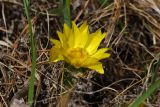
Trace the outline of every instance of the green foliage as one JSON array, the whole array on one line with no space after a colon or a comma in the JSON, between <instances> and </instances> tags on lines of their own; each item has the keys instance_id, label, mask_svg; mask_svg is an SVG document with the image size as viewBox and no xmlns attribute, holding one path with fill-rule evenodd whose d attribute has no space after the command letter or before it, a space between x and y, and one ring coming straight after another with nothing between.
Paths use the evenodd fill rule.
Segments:
<instances>
[{"instance_id":1,"label":"green foliage","mask_svg":"<svg viewBox=\"0 0 160 107\"><path fill-rule=\"evenodd\" d=\"M116 25L121 31L125 25L122 21L118 21Z\"/></svg>"},{"instance_id":2,"label":"green foliage","mask_svg":"<svg viewBox=\"0 0 160 107\"><path fill-rule=\"evenodd\" d=\"M70 0L60 0L60 2L62 7L63 13L64 21L70 28L71 26L71 20L70 7Z\"/></svg>"},{"instance_id":3,"label":"green foliage","mask_svg":"<svg viewBox=\"0 0 160 107\"><path fill-rule=\"evenodd\" d=\"M142 95L138 96L136 100L132 103L128 106L130 107L137 107L145 101L145 99L150 98L148 97L152 97L152 95L160 86L160 80L157 80L157 75L156 77L159 68L160 66L160 58L159 55L155 63L152 64L151 69L151 73L152 75L151 80L151 84L147 91L145 91Z\"/></svg>"},{"instance_id":4,"label":"green foliage","mask_svg":"<svg viewBox=\"0 0 160 107\"><path fill-rule=\"evenodd\" d=\"M63 20L59 19L63 22L68 24L67 25L71 27L71 19L70 6L70 0L58 0L60 1L60 5L56 8L49 10L49 13L55 14L61 16L63 16Z\"/></svg>"},{"instance_id":5,"label":"green foliage","mask_svg":"<svg viewBox=\"0 0 160 107\"><path fill-rule=\"evenodd\" d=\"M64 77L63 82L64 86L66 86L69 87L67 86L71 87L74 81L75 77L69 73L68 72L64 72L63 79Z\"/></svg>"},{"instance_id":6,"label":"green foliage","mask_svg":"<svg viewBox=\"0 0 160 107\"><path fill-rule=\"evenodd\" d=\"M137 107L145 101L145 99L146 99L151 96L151 95L154 91L160 87L160 80L158 80L152 84L148 89L148 90L143 93L142 95L138 96L134 102L129 105L129 107Z\"/></svg>"},{"instance_id":7,"label":"green foliage","mask_svg":"<svg viewBox=\"0 0 160 107\"><path fill-rule=\"evenodd\" d=\"M98 0L99 4L100 2L101 7L106 7L108 4L109 6L109 4L108 0Z\"/></svg>"},{"instance_id":8,"label":"green foliage","mask_svg":"<svg viewBox=\"0 0 160 107\"><path fill-rule=\"evenodd\" d=\"M158 70L160 66L160 55L154 62L151 67L151 72L152 70L151 75L152 73L151 82L152 83L154 83L155 82L157 78L157 74L159 70Z\"/></svg>"},{"instance_id":9,"label":"green foliage","mask_svg":"<svg viewBox=\"0 0 160 107\"><path fill-rule=\"evenodd\" d=\"M65 63L65 68L68 68L64 70L63 81L64 86L70 87L73 86L74 82L74 80L75 82L78 76L83 76L80 74L85 74L83 73L87 70L84 68L76 68L73 66L67 63Z\"/></svg>"},{"instance_id":10,"label":"green foliage","mask_svg":"<svg viewBox=\"0 0 160 107\"><path fill-rule=\"evenodd\" d=\"M36 50L35 43L32 32L32 24L29 11L30 7L29 5L29 1L27 0L23 0L24 10L28 21L29 27L29 39L31 50L32 64L31 74L29 82L29 87L28 98L28 102L30 106L31 106L33 102L34 92L34 85L35 77L36 63Z\"/></svg>"}]
</instances>

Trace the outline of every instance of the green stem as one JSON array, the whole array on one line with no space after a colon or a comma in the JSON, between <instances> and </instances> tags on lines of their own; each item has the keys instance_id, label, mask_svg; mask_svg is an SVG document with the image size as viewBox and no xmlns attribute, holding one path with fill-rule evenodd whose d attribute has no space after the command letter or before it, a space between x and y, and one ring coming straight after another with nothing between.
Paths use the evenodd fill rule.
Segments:
<instances>
[{"instance_id":1,"label":"green stem","mask_svg":"<svg viewBox=\"0 0 160 107\"><path fill-rule=\"evenodd\" d=\"M63 8L63 13L64 21L70 28L71 26L71 20L70 7L70 0L60 0L61 4Z\"/></svg>"},{"instance_id":2,"label":"green stem","mask_svg":"<svg viewBox=\"0 0 160 107\"><path fill-rule=\"evenodd\" d=\"M31 106L33 102L34 92L34 86L35 78L36 64L36 51L35 42L33 37L32 28L32 21L31 23L29 8L30 8L29 3L29 1L27 0L23 0L24 8L27 19L29 26L29 40L31 48L31 53L32 63L31 74L29 82L29 87L28 98L28 102L30 106Z\"/></svg>"}]
</instances>

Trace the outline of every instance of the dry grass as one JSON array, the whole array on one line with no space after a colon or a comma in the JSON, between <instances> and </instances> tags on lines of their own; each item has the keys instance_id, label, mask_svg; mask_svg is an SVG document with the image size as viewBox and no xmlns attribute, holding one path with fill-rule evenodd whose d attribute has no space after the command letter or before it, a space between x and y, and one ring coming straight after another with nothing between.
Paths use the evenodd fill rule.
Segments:
<instances>
[{"instance_id":1,"label":"dry grass","mask_svg":"<svg viewBox=\"0 0 160 107\"><path fill-rule=\"evenodd\" d=\"M77 78L77 75L74 74L74 69L70 69L64 62L53 63L49 63L49 50L51 47L49 40L49 36L57 39L56 30L62 29L62 22L63 18L56 9L60 3L55 0L49 1L41 1L31 0L33 32L36 39L37 53L38 57L37 62L35 88L36 89L35 96L35 106L40 107L48 106L53 107L57 105L65 106L60 103L62 100L71 107L88 107L92 106L105 107L127 107L142 91L147 89L151 82L152 73L151 70L151 65L155 63L156 59L160 54L160 4L159 0L127 0L129 1L121 0L108 0L108 5L105 7L101 7L97 0L78 0L72 1L72 17L77 23L83 20L87 20L91 26L90 29L92 32L101 27L103 31L107 31L108 33L104 41L101 46L105 46L110 47L111 58L102 61L105 69L105 75L100 75L92 71L87 72L84 77ZM28 80L31 69L31 59L29 55L30 49L28 42L28 25L23 13L22 3L18 0L0 0L0 7L0 62L0 107L7 107L15 102L15 99L18 99L17 102L25 105L27 97L28 87ZM64 71L75 77L76 84L71 85L71 89L63 84L63 78ZM160 104L159 91L157 91L153 99L149 99L144 103L150 107L158 107ZM159 78L159 72L157 72L157 78Z\"/></svg>"}]
</instances>

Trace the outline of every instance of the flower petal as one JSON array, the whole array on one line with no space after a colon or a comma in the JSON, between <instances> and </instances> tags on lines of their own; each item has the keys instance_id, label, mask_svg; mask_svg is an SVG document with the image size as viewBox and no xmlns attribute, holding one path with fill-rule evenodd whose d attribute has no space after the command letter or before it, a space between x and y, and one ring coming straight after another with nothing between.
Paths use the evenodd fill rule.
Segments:
<instances>
[{"instance_id":1,"label":"flower petal","mask_svg":"<svg viewBox=\"0 0 160 107\"><path fill-rule=\"evenodd\" d=\"M50 38L50 41L56 46L61 46L61 44L59 40L57 40Z\"/></svg>"},{"instance_id":2,"label":"flower petal","mask_svg":"<svg viewBox=\"0 0 160 107\"><path fill-rule=\"evenodd\" d=\"M83 63L82 66L85 67L97 64L98 63L99 63L97 59L88 57Z\"/></svg>"},{"instance_id":3,"label":"flower petal","mask_svg":"<svg viewBox=\"0 0 160 107\"><path fill-rule=\"evenodd\" d=\"M104 74L104 72L102 64L99 62L100 63L95 65L89 66L87 67L94 70L96 70L98 73L103 74Z\"/></svg>"},{"instance_id":4,"label":"flower petal","mask_svg":"<svg viewBox=\"0 0 160 107\"><path fill-rule=\"evenodd\" d=\"M81 34L80 37L80 41L78 45L78 47L83 48L84 48L88 40L89 32L89 28L87 22L88 21L83 21L85 22L81 25L79 29Z\"/></svg>"},{"instance_id":5,"label":"flower petal","mask_svg":"<svg viewBox=\"0 0 160 107\"><path fill-rule=\"evenodd\" d=\"M57 32L58 36L62 45L62 46L66 46L66 40L67 42L65 35L58 31Z\"/></svg>"},{"instance_id":6,"label":"flower petal","mask_svg":"<svg viewBox=\"0 0 160 107\"><path fill-rule=\"evenodd\" d=\"M83 23L80 27L79 29L76 24L74 23L76 22L72 22L72 32L70 34L71 37L68 38L70 38L68 42L69 42L69 46L75 48L79 47L80 48L84 48L84 46L85 46L88 39L89 31L88 27L87 22Z\"/></svg>"},{"instance_id":7,"label":"flower petal","mask_svg":"<svg viewBox=\"0 0 160 107\"><path fill-rule=\"evenodd\" d=\"M77 40L77 36L80 36L75 34L79 34L79 30L77 26L73 20L72 25L72 29L71 29L68 41L69 47L75 47L75 43L76 43L78 39Z\"/></svg>"},{"instance_id":8,"label":"flower petal","mask_svg":"<svg viewBox=\"0 0 160 107\"><path fill-rule=\"evenodd\" d=\"M104 33L102 34L100 29L98 30L94 33L91 34L90 36L91 36L89 40L88 38L88 42L85 48L86 48L86 49L90 55L94 54L97 50L99 45L100 45L101 42L104 38L106 34L107 33Z\"/></svg>"},{"instance_id":9,"label":"flower petal","mask_svg":"<svg viewBox=\"0 0 160 107\"><path fill-rule=\"evenodd\" d=\"M49 60L52 62L56 62L61 60L65 60L64 59L61 53L61 49L59 47L55 46L53 46L50 51L50 56Z\"/></svg>"},{"instance_id":10,"label":"flower petal","mask_svg":"<svg viewBox=\"0 0 160 107\"><path fill-rule=\"evenodd\" d=\"M65 22L64 24L63 32L66 36L67 39L70 35L71 29Z\"/></svg>"},{"instance_id":11,"label":"flower petal","mask_svg":"<svg viewBox=\"0 0 160 107\"><path fill-rule=\"evenodd\" d=\"M72 22L72 32L73 30L72 34L74 37L74 45L71 47L77 48L75 47L79 47L79 43L81 42L81 35L79 30L76 24L74 23L76 22Z\"/></svg>"},{"instance_id":12,"label":"flower petal","mask_svg":"<svg viewBox=\"0 0 160 107\"><path fill-rule=\"evenodd\" d=\"M108 50L110 49L108 48L102 48L101 49L100 48L97 52L90 57L95 58L99 60L106 58L107 58L111 55L108 53L104 53Z\"/></svg>"},{"instance_id":13,"label":"flower petal","mask_svg":"<svg viewBox=\"0 0 160 107\"><path fill-rule=\"evenodd\" d=\"M84 23L79 27L80 32L82 32L87 29L88 29L88 26L87 21L82 22Z\"/></svg>"}]
</instances>

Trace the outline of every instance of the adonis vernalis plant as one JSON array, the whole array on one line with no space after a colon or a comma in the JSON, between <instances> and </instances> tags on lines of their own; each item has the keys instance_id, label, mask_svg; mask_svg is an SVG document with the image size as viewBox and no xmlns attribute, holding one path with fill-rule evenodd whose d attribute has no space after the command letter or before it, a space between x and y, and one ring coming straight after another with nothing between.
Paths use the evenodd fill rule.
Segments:
<instances>
[{"instance_id":1,"label":"adonis vernalis plant","mask_svg":"<svg viewBox=\"0 0 160 107\"><path fill-rule=\"evenodd\" d=\"M101 74L104 74L104 72L102 64L99 60L106 58L107 58L111 55L110 54L105 52L110 48L104 48L98 49L99 46L101 42L104 38L106 34L107 33L102 33L100 29L93 33L91 33L89 32L89 28L87 23L86 21L79 27L74 23L76 22L72 22L72 28L68 27L67 24L64 24L63 32L61 32L57 31L57 32L59 39L60 40L51 39L51 42L55 45L51 48L50 55L50 61L52 62L56 62L62 60L64 60L77 68L81 68L80 67L92 69L96 71Z\"/></svg>"}]
</instances>

